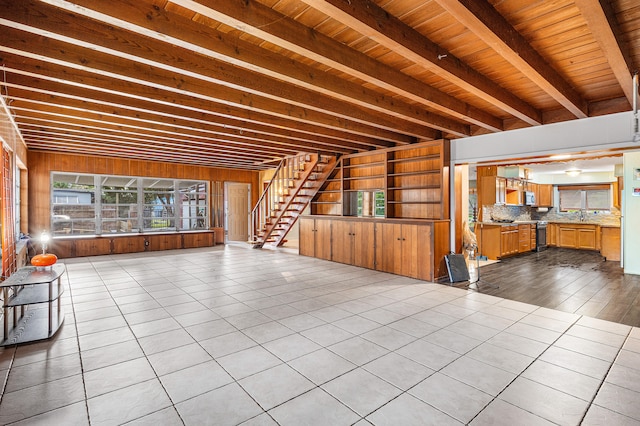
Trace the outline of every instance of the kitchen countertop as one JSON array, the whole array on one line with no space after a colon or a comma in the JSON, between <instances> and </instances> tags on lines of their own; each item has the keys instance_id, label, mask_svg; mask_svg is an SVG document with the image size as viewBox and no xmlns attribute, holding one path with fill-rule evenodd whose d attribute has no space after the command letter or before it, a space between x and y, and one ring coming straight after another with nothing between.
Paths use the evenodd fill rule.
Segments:
<instances>
[{"instance_id":1,"label":"kitchen countertop","mask_svg":"<svg viewBox=\"0 0 640 426\"><path fill-rule=\"evenodd\" d=\"M527 220L525 221L503 222L486 221L482 222L476 222L476 224L483 225L507 226L519 225L524 224L535 224L539 221L535 220Z\"/></svg>"},{"instance_id":2,"label":"kitchen countertop","mask_svg":"<svg viewBox=\"0 0 640 426\"><path fill-rule=\"evenodd\" d=\"M551 220L553 221L548 221L548 223L553 224L561 224L584 225L593 225L602 227L606 227L619 228L621 224L601 223L590 221L575 221L565 220L567 221L559 220Z\"/></svg>"}]
</instances>

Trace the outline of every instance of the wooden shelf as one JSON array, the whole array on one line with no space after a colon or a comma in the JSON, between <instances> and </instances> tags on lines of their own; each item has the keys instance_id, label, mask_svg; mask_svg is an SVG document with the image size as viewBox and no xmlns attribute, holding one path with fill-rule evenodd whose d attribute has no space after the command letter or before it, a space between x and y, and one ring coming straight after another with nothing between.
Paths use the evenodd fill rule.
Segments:
<instances>
[{"instance_id":1,"label":"wooden shelf","mask_svg":"<svg viewBox=\"0 0 640 426\"><path fill-rule=\"evenodd\" d=\"M414 157L406 158L402 158L392 159L388 160L389 163L408 162L413 162L438 159L440 158L440 154L430 154L430 155Z\"/></svg>"},{"instance_id":2,"label":"wooden shelf","mask_svg":"<svg viewBox=\"0 0 640 426\"><path fill-rule=\"evenodd\" d=\"M388 177L398 177L411 176L429 174L438 174L442 172L439 170L423 170L421 171L406 172L396 173L390 173L389 172Z\"/></svg>"},{"instance_id":3,"label":"wooden shelf","mask_svg":"<svg viewBox=\"0 0 640 426\"><path fill-rule=\"evenodd\" d=\"M362 168L367 168L379 166L384 166L386 162L382 161L381 161L379 162L364 163L343 165L343 169Z\"/></svg>"},{"instance_id":4,"label":"wooden shelf","mask_svg":"<svg viewBox=\"0 0 640 426\"><path fill-rule=\"evenodd\" d=\"M442 185L419 185L421 186L416 186L396 187L388 187L387 190L390 191L399 191L410 190L431 189L440 189Z\"/></svg>"},{"instance_id":5,"label":"wooden shelf","mask_svg":"<svg viewBox=\"0 0 640 426\"><path fill-rule=\"evenodd\" d=\"M434 201L394 201L390 200L386 202L389 204L440 204L441 202L440 200Z\"/></svg>"},{"instance_id":6,"label":"wooden shelf","mask_svg":"<svg viewBox=\"0 0 640 426\"><path fill-rule=\"evenodd\" d=\"M384 179L385 177L384 173L383 175L360 176L352 177L344 177L343 180L350 180L348 181L357 180L378 179Z\"/></svg>"}]
</instances>

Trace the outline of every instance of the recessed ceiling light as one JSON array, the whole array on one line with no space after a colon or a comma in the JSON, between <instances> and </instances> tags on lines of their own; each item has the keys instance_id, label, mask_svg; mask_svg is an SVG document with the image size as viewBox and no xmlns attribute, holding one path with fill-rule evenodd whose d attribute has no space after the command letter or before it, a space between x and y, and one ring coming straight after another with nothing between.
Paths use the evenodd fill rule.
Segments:
<instances>
[{"instance_id":1,"label":"recessed ceiling light","mask_svg":"<svg viewBox=\"0 0 640 426\"><path fill-rule=\"evenodd\" d=\"M582 170L578 169L567 169L569 170L565 170L565 172L568 176L575 177L579 176L581 174Z\"/></svg>"},{"instance_id":2,"label":"recessed ceiling light","mask_svg":"<svg viewBox=\"0 0 640 426\"><path fill-rule=\"evenodd\" d=\"M571 155L567 154L561 154L557 155L553 155L548 158L555 160L559 160L571 158Z\"/></svg>"}]
</instances>

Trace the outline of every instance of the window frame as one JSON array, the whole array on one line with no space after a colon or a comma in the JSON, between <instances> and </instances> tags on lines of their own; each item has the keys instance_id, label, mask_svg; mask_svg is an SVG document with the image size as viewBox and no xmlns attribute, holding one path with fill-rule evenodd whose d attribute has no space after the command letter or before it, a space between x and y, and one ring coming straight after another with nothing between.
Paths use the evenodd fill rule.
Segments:
<instances>
[{"instance_id":1,"label":"window frame","mask_svg":"<svg viewBox=\"0 0 640 426\"><path fill-rule=\"evenodd\" d=\"M148 234L172 232L206 231L210 229L210 184L207 180L191 179L157 178L145 176L101 175L52 171L50 175L50 226L52 237L67 236L71 237L136 234ZM74 221L88 222L88 219L78 219L70 218L65 221L67 215L61 215L59 206L81 206L82 204L59 203L61 195L56 193L56 189L65 189L54 187L55 183L77 180L81 176L85 182L93 180L93 185L86 183L91 189L87 190L91 195L94 212L94 229L92 233L74 232L73 225ZM153 181L162 182L166 188L161 187L158 193L171 200L169 216L161 215L160 220L164 220L171 226L150 227L146 230L145 225L158 219L153 212L157 210L158 204L149 198L153 191L147 191L145 185ZM181 189L197 187L195 207L204 212L196 217L186 216L187 222L183 221L183 208L185 207L193 211L194 205L189 197L182 199ZM103 202L104 194L136 193L136 203L113 203ZM104 214L103 207L116 206L115 216ZM69 222L69 231L61 231L55 227L61 222ZM127 220L120 218L121 212L119 206L126 210ZM149 217L145 216L145 207L151 207ZM128 184L117 184L126 180ZM104 226L110 222L112 226ZM189 226L185 227L186 222Z\"/></svg>"},{"instance_id":2,"label":"window frame","mask_svg":"<svg viewBox=\"0 0 640 426\"><path fill-rule=\"evenodd\" d=\"M592 184L590 185L561 185L557 186L558 194L558 211L561 212L584 211L597 211L601 212L610 211L613 205L612 194L612 184ZM588 203L589 194L597 192L598 191L607 191L608 206L605 208L589 208ZM567 208L562 205L562 191L575 191L579 192L580 202L580 207L571 207Z\"/></svg>"}]
</instances>

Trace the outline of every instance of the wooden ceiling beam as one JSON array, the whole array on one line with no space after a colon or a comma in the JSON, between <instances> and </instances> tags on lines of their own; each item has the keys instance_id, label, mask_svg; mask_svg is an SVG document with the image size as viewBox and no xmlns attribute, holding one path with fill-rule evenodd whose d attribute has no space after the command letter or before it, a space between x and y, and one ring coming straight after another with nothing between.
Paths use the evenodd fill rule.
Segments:
<instances>
[{"instance_id":1,"label":"wooden ceiling beam","mask_svg":"<svg viewBox=\"0 0 640 426\"><path fill-rule=\"evenodd\" d=\"M141 28L137 25L126 25L126 31L114 25L114 19L106 15L92 14L92 18L101 17L105 20L98 22L78 15L72 16L67 11L31 0L10 4L0 10L0 15L10 21L32 26L47 32L47 37L55 37L59 34L76 34L84 42L136 56L162 65L172 63L190 73L204 74L208 77L222 79L231 86L243 86L247 91L267 96L276 94L279 99L292 90L292 85L320 94L320 98L313 96L304 96L305 92L298 89L287 100L302 105L301 100L310 100L312 106L326 96L339 101L346 102L403 120L427 126L462 137L469 135L469 127L457 121L430 112L397 99L392 99L379 93L309 66L291 60L285 61L272 55L258 46L239 40L227 41L227 35L177 15L171 16L168 12L155 10L149 6L146 11L130 7L127 16L132 20L132 13L139 16L136 22L142 21L147 27ZM177 37L170 39L174 46L168 47L167 37L149 29L160 19L167 20L163 29L172 31ZM319 107L323 110L334 106L325 103ZM218 61L230 63L232 67L217 64ZM157 15L160 11L164 13L149 20L149 14ZM205 62L200 55L207 55L210 59ZM198 44L180 40L185 39L198 41ZM172 57L180 57L180 61L174 61ZM210 43L213 38L217 43ZM110 8L113 14L112 2Z\"/></svg>"},{"instance_id":2,"label":"wooden ceiling beam","mask_svg":"<svg viewBox=\"0 0 640 426\"><path fill-rule=\"evenodd\" d=\"M101 79L94 74L76 70L71 74L66 67L54 64L48 64L34 60L29 60L3 55L7 77L8 84L15 82L25 87L33 87L40 91L50 91L50 87L55 87L60 94L79 99L76 94L84 92L84 99L88 101L105 99L109 102L120 104L124 101L129 108L141 109L152 108L179 114L194 111L199 114L212 115L209 119L217 122L231 120L237 127L240 119L241 129L251 128L253 123L271 123L271 127L280 124L283 128L296 129L297 120L275 120L271 117L257 112L236 109L211 103L205 103L189 97L177 97L165 94L147 86L122 82L118 85ZM334 135L340 135L346 140L363 141L367 147L382 146L391 146L392 142L367 136L354 135L341 129L331 129L315 126L318 131ZM333 146L338 147L342 145L353 147L353 143L336 141ZM405 136L399 136L399 140L404 143L409 143L412 139ZM13 63L19 63L20 69L13 67ZM299 128L310 127L300 124Z\"/></svg>"},{"instance_id":3,"label":"wooden ceiling beam","mask_svg":"<svg viewBox=\"0 0 640 426\"><path fill-rule=\"evenodd\" d=\"M624 43L614 10L610 0L573 0L586 21L591 33L598 43L610 66L626 98L631 106L633 102L633 93L632 76L633 72L637 71L637 66L634 66L628 46Z\"/></svg>"},{"instance_id":4,"label":"wooden ceiling beam","mask_svg":"<svg viewBox=\"0 0 640 426\"><path fill-rule=\"evenodd\" d=\"M588 114L587 103L577 91L539 54L535 51L520 33L514 29L500 13L486 0L435 0L438 4L500 55L529 78L533 82L578 118L586 118Z\"/></svg>"},{"instance_id":5,"label":"wooden ceiling beam","mask_svg":"<svg viewBox=\"0 0 640 426\"><path fill-rule=\"evenodd\" d=\"M67 88L61 83L47 81L42 84L35 82L38 80L23 80L19 74L11 74L15 70L9 69L9 80L24 84L5 83L11 90L9 97L40 104L39 109L50 105L54 108L63 108L69 110L71 114L93 113L113 119L122 119L165 126L174 126L185 129L194 129L208 133L241 137L248 131L269 137L275 143L285 146L297 147L297 149L328 150L345 153L372 149L381 142L365 138L357 138L353 135L341 134L322 135L261 124L250 120L238 120L189 109L178 109L162 104L155 104L150 101L135 101L116 95L103 93L98 100L94 92L84 88L75 88L72 95L63 91ZM308 127L312 130L320 131L325 129ZM31 88L25 85L32 84Z\"/></svg>"},{"instance_id":6,"label":"wooden ceiling beam","mask_svg":"<svg viewBox=\"0 0 640 426\"><path fill-rule=\"evenodd\" d=\"M379 62L372 58L302 25L294 20L282 15L270 8L254 1L176 0L171 2L196 13L225 24L325 65L341 71L382 88L395 92L404 97L493 131L503 130L501 120L462 101ZM80 0L88 8L94 8L92 0Z\"/></svg>"},{"instance_id":7,"label":"wooden ceiling beam","mask_svg":"<svg viewBox=\"0 0 640 426\"><path fill-rule=\"evenodd\" d=\"M415 133L413 137L437 138L438 134L434 129L404 122L399 125L382 117L378 114L371 114L356 107L344 108L339 116L335 110L331 113L296 106L289 102L270 99L218 84L190 77L177 75L173 72L128 60L115 57L53 39L2 26L6 45L0 46L0 52L7 52L52 64L65 69L67 78L72 78L81 73L93 74L93 85L111 90L115 87L122 88L134 96L145 97L142 93L152 91L174 102L184 101L190 103L196 102L201 106L213 102L237 109L243 109L318 125L334 129L346 130L360 134L400 142L400 134ZM408 133L400 133L392 127L397 127Z\"/></svg>"},{"instance_id":8,"label":"wooden ceiling beam","mask_svg":"<svg viewBox=\"0 0 640 426\"><path fill-rule=\"evenodd\" d=\"M65 117L54 116L50 113L24 109L13 105L12 110L17 112L15 119L19 126L28 124L41 126L45 129L48 125L57 128L76 128L81 131L94 132L111 135L115 138L120 137L138 141L155 143L178 147L185 146L197 150L203 154L235 154L249 154L257 156L266 156L271 159L275 156L282 157L296 154L300 150L279 148L269 144L263 144L258 141L246 142L242 146L232 139L210 138L202 138L188 134L176 132L165 134L149 129L132 129L116 123L97 123L86 118Z\"/></svg>"},{"instance_id":9,"label":"wooden ceiling beam","mask_svg":"<svg viewBox=\"0 0 640 426\"><path fill-rule=\"evenodd\" d=\"M542 124L541 112L535 108L499 86L487 77L479 73L416 31L369 0L300 0L305 3L380 44L430 71L444 79L532 125ZM209 4L214 0L198 0Z\"/></svg>"}]
</instances>

